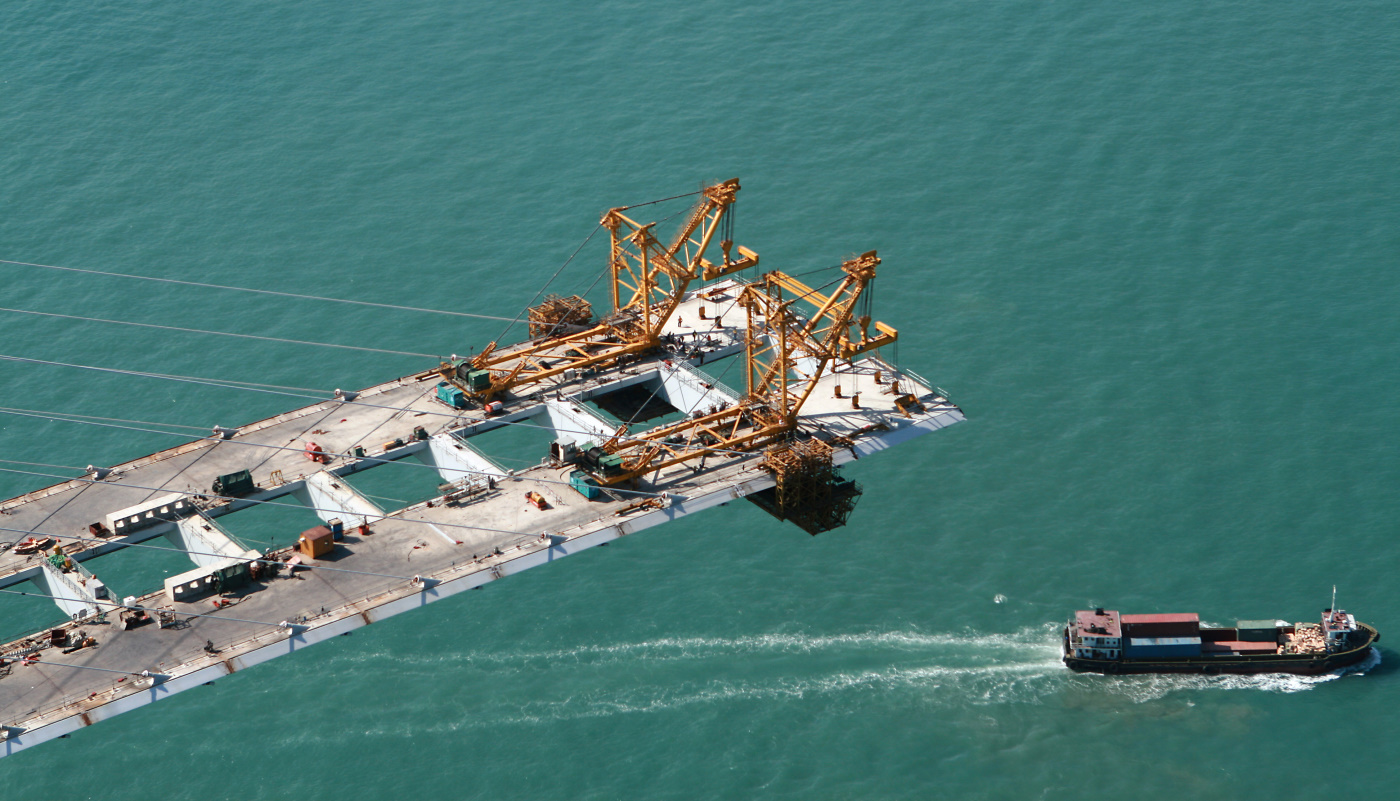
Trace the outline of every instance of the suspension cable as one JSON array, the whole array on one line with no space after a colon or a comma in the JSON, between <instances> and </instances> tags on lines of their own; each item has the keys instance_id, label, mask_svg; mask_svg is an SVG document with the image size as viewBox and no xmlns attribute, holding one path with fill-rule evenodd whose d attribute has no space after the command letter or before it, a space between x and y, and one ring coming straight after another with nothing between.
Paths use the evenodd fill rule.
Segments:
<instances>
[{"instance_id":1,"label":"suspension cable","mask_svg":"<svg viewBox=\"0 0 1400 801\"><path fill-rule=\"evenodd\" d=\"M230 501L241 500L249 503L339 514L352 517L376 517L381 520L390 520L453 528L529 537L537 536L538 532L534 533L491 528L482 526L398 517L392 514L366 515L337 508L329 509L300 504L223 495L212 493L199 492L194 494ZM65 476L0 467L0 472L14 473L62 479L90 484L102 484L100 480L77 477L70 478ZM116 485L107 485L146 490L153 492L180 492L166 487L152 487L127 483ZM75 539L82 539L77 535L69 535L47 534L42 536L68 537Z\"/></svg>"},{"instance_id":2,"label":"suspension cable","mask_svg":"<svg viewBox=\"0 0 1400 801\"><path fill-rule=\"evenodd\" d=\"M0 593L37 597L55 600L79 601L83 603L108 607L114 610L123 610L132 608L110 601L97 600L89 601L55 596L37 592L0 589ZM268 626L281 626L281 623L272 623L264 621L257 621L192 612L177 612L178 615ZM78 668L82 666L32 660L32 663ZM132 675L142 675L137 673L90 667L86 669L104 670L108 672L125 673Z\"/></svg>"},{"instance_id":3,"label":"suspension cable","mask_svg":"<svg viewBox=\"0 0 1400 801\"><path fill-rule=\"evenodd\" d=\"M267 564L285 564L281 561L264 558L246 558L219 553L200 552L172 546L162 546L145 543L128 542L119 544L123 547L134 547L155 550L177 552L192 556L201 556L236 559L240 561L255 562ZM333 567L316 564L303 563L299 565L312 569L409 581L411 577ZM30 530L0 527L0 531L24 534L37 537L66 537L82 542L101 544L108 544L113 541L73 535L54 535ZM243 545L237 538L231 537L235 544Z\"/></svg>"},{"instance_id":4,"label":"suspension cable","mask_svg":"<svg viewBox=\"0 0 1400 801\"><path fill-rule=\"evenodd\" d=\"M402 356L438 358L437 354L431 354L328 343L218 331L90 317L0 307L0 312L8 312L82 321L115 324L180 332L224 336L272 342L314 346Z\"/></svg>"},{"instance_id":5,"label":"suspension cable","mask_svg":"<svg viewBox=\"0 0 1400 801\"><path fill-rule=\"evenodd\" d=\"M230 286L157 277L34 263L0 259L0 264L57 270L87 274L152 281L180 285L236 291L308 300L342 303L406 311L422 312L477 319L508 321L510 318L487 315L398 305L338 298L333 298L269 290Z\"/></svg>"},{"instance_id":6,"label":"suspension cable","mask_svg":"<svg viewBox=\"0 0 1400 801\"><path fill-rule=\"evenodd\" d=\"M125 375L163 379L192 384L216 386L223 388L246 389L246 391L312 400L322 404L331 400L321 396L248 387L231 387L213 382L207 379L92 366L0 354L0 360L4 360L53 366L59 366ZM347 400L342 402L348 405L385 410L459 419L460 414L424 409L415 409ZM496 421L501 425L510 425L553 430L565 433L592 435L597 432L555 428L521 421ZM251 445L257 443L241 443Z\"/></svg>"},{"instance_id":7,"label":"suspension cable","mask_svg":"<svg viewBox=\"0 0 1400 801\"><path fill-rule=\"evenodd\" d=\"M79 420L89 420L106 421L147 425L163 426L169 428L181 428L204 432L209 430L209 426L194 426L182 424L152 422L120 418L105 417L61 412L46 413L39 410L26 409L15 407L0 407L0 411L23 413L29 413L44 416L55 415L50 419L75 418Z\"/></svg>"},{"instance_id":8,"label":"suspension cable","mask_svg":"<svg viewBox=\"0 0 1400 801\"><path fill-rule=\"evenodd\" d=\"M177 432L168 432L121 425L55 417L44 414L19 412L0 408L0 413L64 422L83 424L173 436L188 437L188 435ZM400 464L408 467L437 470L436 466L419 463L365 456L357 458L362 461L380 464ZM305 453L304 449L270 444L235 440L218 441L244 446ZM458 467L447 467L449 471L471 475L504 478L495 473ZM622 494L650 497L662 497L659 493L636 490L614 489L612 491ZM560 480L531 477L529 480L539 483L566 486L573 486ZM7 463L13 460L0 460ZM61 476L50 476L58 478L66 478ZM73 467L69 469L84 469Z\"/></svg>"}]
</instances>

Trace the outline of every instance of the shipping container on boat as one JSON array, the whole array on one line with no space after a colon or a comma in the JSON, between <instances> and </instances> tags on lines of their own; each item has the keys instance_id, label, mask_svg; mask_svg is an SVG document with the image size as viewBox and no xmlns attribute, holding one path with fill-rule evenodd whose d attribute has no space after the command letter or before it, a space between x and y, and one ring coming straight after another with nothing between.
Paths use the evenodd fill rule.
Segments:
<instances>
[{"instance_id":1,"label":"shipping container on boat","mask_svg":"<svg viewBox=\"0 0 1400 801\"><path fill-rule=\"evenodd\" d=\"M1234 627L1201 626L1198 614L1120 615L1116 610L1078 610L1063 631L1063 657L1066 665L1075 671L1105 673L1288 673L1314 675L1353 665L1365 659L1381 635L1372 627L1356 621L1355 616L1338 609L1324 609L1319 623L1290 623L1280 620L1242 620Z\"/></svg>"}]
</instances>

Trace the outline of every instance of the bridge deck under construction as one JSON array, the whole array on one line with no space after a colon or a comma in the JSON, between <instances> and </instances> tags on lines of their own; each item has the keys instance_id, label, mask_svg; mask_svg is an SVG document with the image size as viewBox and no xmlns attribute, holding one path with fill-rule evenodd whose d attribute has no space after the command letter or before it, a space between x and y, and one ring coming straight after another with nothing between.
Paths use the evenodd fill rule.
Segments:
<instances>
[{"instance_id":1,"label":"bridge deck under construction","mask_svg":"<svg viewBox=\"0 0 1400 801\"><path fill-rule=\"evenodd\" d=\"M351 524L332 552L222 595L217 609L208 597L173 602L161 588L108 587L113 601L67 625L70 644L89 636L97 644L64 654L48 629L0 648L9 663L0 668L0 754L6 754L389 616L673 519L769 489L775 478L761 468L762 453L728 453L664 468L638 486L605 488L591 501L569 487L570 467L549 462L544 453L520 454L538 465L510 471L471 447L472 437L511 424L549 427L549 436L598 441L613 428L584 402L631 385L646 386L681 411L733 403L735 393L703 371L743 347L739 315L733 311L734 293L715 287L687 296L665 330L676 349L588 375L560 375L520 395L504 393L500 411L454 410L435 398L436 372L411 376L303 408L122 464L102 475L67 481L0 504L0 528L54 537L65 556L101 578L101 555L136 544L179 542L176 522L161 522L123 535L95 536L88 527L110 513L168 493L187 494L207 521L276 498L306 503L323 519L339 518ZM801 431L837 441L836 464L963 420L962 413L933 387L871 355L844 364L822 376L801 414ZM424 484L443 482L469 488L394 511L376 509L344 476L407 458L421 460ZM43 594L46 554L22 555L0 554L0 587ZM208 489L215 476L250 469L258 491L237 499L214 497ZM163 620L126 630L119 624L121 607L164 611ZM304 452L306 441L315 441L330 463L312 463ZM892 385L920 402L914 409L897 407ZM544 509L526 500L537 492Z\"/></svg>"}]
</instances>

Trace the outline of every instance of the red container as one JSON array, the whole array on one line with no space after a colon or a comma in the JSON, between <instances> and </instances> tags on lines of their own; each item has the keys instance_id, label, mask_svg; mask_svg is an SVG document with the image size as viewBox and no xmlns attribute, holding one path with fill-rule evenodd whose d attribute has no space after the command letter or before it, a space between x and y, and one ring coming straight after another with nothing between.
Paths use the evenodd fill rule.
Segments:
<instances>
[{"instance_id":1,"label":"red container","mask_svg":"<svg viewBox=\"0 0 1400 801\"><path fill-rule=\"evenodd\" d=\"M1199 635L1199 615L1194 613L1174 614L1122 615L1120 619L1125 636L1132 637L1193 637Z\"/></svg>"}]
</instances>

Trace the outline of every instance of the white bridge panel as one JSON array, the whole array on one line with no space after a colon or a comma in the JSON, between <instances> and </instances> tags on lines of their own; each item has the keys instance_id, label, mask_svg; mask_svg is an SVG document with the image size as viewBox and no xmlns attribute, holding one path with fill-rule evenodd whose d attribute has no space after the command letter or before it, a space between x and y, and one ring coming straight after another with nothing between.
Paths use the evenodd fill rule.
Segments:
<instances>
[{"instance_id":1,"label":"white bridge panel","mask_svg":"<svg viewBox=\"0 0 1400 801\"><path fill-rule=\"evenodd\" d=\"M320 471L306 477L303 487L294 494L311 508L319 517L327 522L338 517L349 529L385 517L384 512L353 488L342 478L327 471Z\"/></svg>"}]
</instances>

